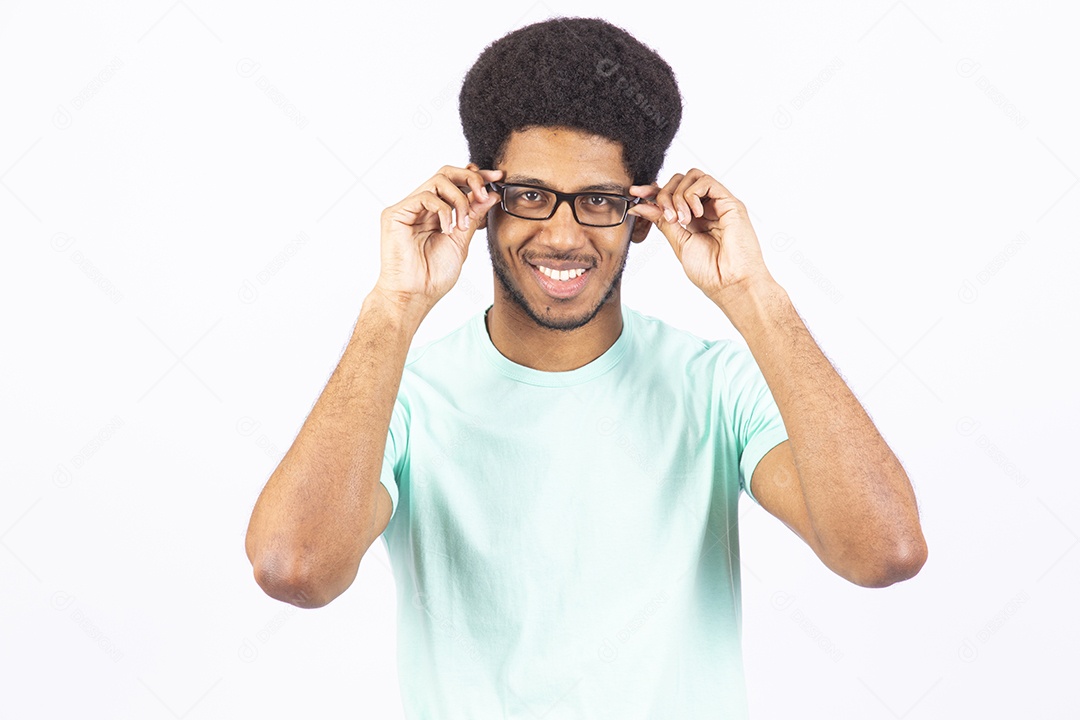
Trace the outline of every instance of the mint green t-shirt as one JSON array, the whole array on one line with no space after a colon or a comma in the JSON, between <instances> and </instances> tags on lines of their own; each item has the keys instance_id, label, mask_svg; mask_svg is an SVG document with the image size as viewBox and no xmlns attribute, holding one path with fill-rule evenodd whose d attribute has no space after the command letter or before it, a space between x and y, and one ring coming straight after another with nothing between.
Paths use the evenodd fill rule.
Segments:
<instances>
[{"instance_id":1,"label":"mint green t-shirt","mask_svg":"<svg viewBox=\"0 0 1080 720\"><path fill-rule=\"evenodd\" d=\"M404 709L409 720L473 718L620 718L745 718L747 711L742 660L738 501L762 455L788 437L774 401L750 351L727 340L707 341L622 305L623 332L607 351L585 366L566 372L540 371L511 362L492 345L481 311L453 333L409 351L388 434L381 480L393 500L394 512L383 535L397 587L399 675Z\"/></svg>"}]
</instances>

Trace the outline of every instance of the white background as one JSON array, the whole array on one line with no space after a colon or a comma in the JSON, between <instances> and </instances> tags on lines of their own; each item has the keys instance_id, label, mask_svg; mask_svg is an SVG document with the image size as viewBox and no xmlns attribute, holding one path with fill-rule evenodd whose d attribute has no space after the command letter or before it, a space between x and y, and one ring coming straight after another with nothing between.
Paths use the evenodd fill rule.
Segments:
<instances>
[{"instance_id":1,"label":"white background","mask_svg":"<svg viewBox=\"0 0 1080 720\"><path fill-rule=\"evenodd\" d=\"M907 468L917 490L930 556L917 578L884 590L864 590L832 574L792 532L744 497L742 504L745 657L754 718L1075 717L1080 500L1072 451L1078 395L1073 363L1080 212L1076 21L1063 3L905 2L651 4L560 2L357 6L159 1L139 3L0 3L0 302L0 716L15 718L401 717L394 641L395 590L381 540L365 558L354 586L324 609L302 611L266 597L254 582L242 544L252 505L334 369L378 266L378 215L444 165L468 162L455 106L462 76L486 45L516 27L559 14L605 16L657 50L675 68L685 100L684 118L661 178L698 166L746 202L771 269ZM688 280L657 231L631 253L623 284L626 304L708 338L738 336L724 317ZM484 238L478 233L458 286L429 314L415 342L441 337L491 302L493 284Z\"/></svg>"}]
</instances>

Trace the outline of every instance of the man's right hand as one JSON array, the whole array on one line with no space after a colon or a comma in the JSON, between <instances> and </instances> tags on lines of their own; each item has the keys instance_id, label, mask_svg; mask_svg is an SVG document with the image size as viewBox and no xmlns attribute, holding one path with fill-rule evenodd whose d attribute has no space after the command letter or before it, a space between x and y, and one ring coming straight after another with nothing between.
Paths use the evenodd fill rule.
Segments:
<instances>
[{"instance_id":1,"label":"man's right hand","mask_svg":"<svg viewBox=\"0 0 1080 720\"><path fill-rule=\"evenodd\" d=\"M381 264L380 273L374 289L389 300L402 306L420 307L424 313L436 304L457 281L468 251L469 244L481 218L500 200L498 194L488 192L483 185L502 176L502 170L484 170L444 166L441 170L402 201L385 209L381 215ZM470 191L467 195L459 187L468 187ZM452 214L456 209L457 223Z\"/></svg>"}]
</instances>

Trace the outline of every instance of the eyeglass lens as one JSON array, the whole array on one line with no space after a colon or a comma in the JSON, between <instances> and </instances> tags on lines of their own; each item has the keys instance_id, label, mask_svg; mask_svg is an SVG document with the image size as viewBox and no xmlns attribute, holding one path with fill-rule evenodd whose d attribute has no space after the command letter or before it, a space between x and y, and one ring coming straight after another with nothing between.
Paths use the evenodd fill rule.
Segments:
<instances>
[{"instance_id":1,"label":"eyeglass lens","mask_svg":"<svg viewBox=\"0 0 1080 720\"><path fill-rule=\"evenodd\" d=\"M506 210L512 214L529 219L547 219L551 214L557 198L552 193L535 188L509 185L503 187L503 201ZM618 224L622 221L628 202L620 198L598 194L578 196L575 200L575 208L578 220L583 224L600 226Z\"/></svg>"}]
</instances>

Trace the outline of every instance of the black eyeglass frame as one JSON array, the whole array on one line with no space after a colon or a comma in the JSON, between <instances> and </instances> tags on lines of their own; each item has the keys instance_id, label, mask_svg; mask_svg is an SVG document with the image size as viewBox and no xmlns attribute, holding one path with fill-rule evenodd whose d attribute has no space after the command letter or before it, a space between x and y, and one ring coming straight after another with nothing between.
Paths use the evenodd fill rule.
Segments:
<instances>
[{"instance_id":1,"label":"black eyeglass frame","mask_svg":"<svg viewBox=\"0 0 1080 720\"><path fill-rule=\"evenodd\" d=\"M486 184L485 188L492 192L496 192L500 197L500 206L507 214L521 219L543 221L553 217L559 206L564 201L568 203L575 221L585 227L607 228L620 226L624 223L630 208L641 202L643 198L629 196L613 193L594 191L589 191L574 193L565 193L541 186L518 183L504 183L492 181ZM527 188L544 191L557 197L548 216L541 218L525 217L509 211L505 205L505 196L501 190L506 186ZM621 218L617 223L601 225L590 224L582 222L577 215L576 202L577 198L585 196L599 196L617 198L623 200L627 203Z\"/></svg>"}]
</instances>

